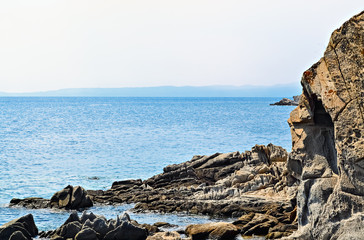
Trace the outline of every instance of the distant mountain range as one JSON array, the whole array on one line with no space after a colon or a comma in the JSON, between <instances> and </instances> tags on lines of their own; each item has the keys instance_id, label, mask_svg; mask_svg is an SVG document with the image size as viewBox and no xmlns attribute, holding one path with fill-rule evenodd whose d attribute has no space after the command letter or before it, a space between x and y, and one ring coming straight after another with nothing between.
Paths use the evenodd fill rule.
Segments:
<instances>
[{"instance_id":1,"label":"distant mountain range","mask_svg":"<svg viewBox=\"0 0 364 240\"><path fill-rule=\"evenodd\" d=\"M172 86L148 87L137 87L115 88L74 88L40 92L20 93L12 93L0 92L0 96L22 96L45 97L47 96L52 97L290 97L301 94L301 87L297 83L293 84L289 84L268 86L203 86L199 87L191 86L178 87Z\"/></svg>"}]
</instances>

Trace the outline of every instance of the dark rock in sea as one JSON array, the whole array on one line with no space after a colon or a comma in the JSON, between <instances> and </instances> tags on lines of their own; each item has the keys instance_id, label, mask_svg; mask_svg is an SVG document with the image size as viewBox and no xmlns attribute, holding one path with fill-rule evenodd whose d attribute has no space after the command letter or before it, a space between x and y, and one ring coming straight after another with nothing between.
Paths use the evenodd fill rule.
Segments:
<instances>
[{"instance_id":1,"label":"dark rock in sea","mask_svg":"<svg viewBox=\"0 0 364 240\"><path fill-rule=\"evenodd\" d=\"M294 106L298 106L299 102L300 96L293 96L293 100L287 98L283 98L283 99L275 103L269 105L277 105L281 106L283 105Z\"/></svg>"},{"instance_id":2,"label":"dark rock in sea","mask_svg":"<svg viewBox=\"0 0 364 240\"><path fill-rule=\"evenodd\" d=\"M23 239L29 240L38 235L38 229L35 224L32 214L29 214L24 216L4 224L4 225L0 226L0 239L3 240L1 239L25 240Z\"/></svg>"},{"instance_id":3,"label":"dark rock in sea","mask_svg":"<svg viewBox=\"0 0 364 240\"><path fill-rule=\"evenodd\" d=\"M104 216L100 216L84 211L81 217L78 217L76 212L72 213L65 223L54 231L44 232L40 233L40 237L47 238L64 240L68 239L83 240L97 240L101 239L106 240L113 240L117 239L124 240L146 240L148 231L142 227L134 221L130 220L130 216L125 217L127 214L122 217L118 217L114 219L107 220Z\"/></svg>"},{"instance_id":4,"label":"dark rock in sea","mask_svg":"<svg viewBox=\"0 0 364 240\"><path fill-rule=\"evenodd\" d=\"M23 199L14 198L11 200L9 206L17 206L30 208L35 209L46 208L50 207L50 201L51 200L42 198L34 197L31 197Z\"/></svg>"},{"instance_id":5,"label":"dark rock in sea","mask_svg":"<svg viewBox=\"0 0 364 240\"><path fill-rule=\"evenodd\" d=\"M301 82L303 89L299 105L290 115L289 123L291 128L293 146L288 163L288 168L300 182L297 197L298 229L291 239L363 239L364 233L364 123L364 11L345 22L339 29L333 32L323 57L303 74Z\"/></svg>"},{"instance_id":6,"label":"dark rock in sea","mask_svg":"<svg viewBox=\"0 0 364 240\"><path fill-rule=\"evenodd\" d=\"M59 208L72 209L81 209L94 206L93 205L93 203L90 197L88 196L86 191L80 186L72 187L74 186L69 185L62 190L54 194L50 200L50 203L51 207Z\"/></svg>"},{"instance_id":7,"label":"dark rock in sea","mask_svg":"<svg viewBox=\"0 0 364 240\"><path fill-rule=\"evenodd\" d=\"M79 186L74 187L69 185L58 192L54 194L50 200L41 198L33 197L23 199L19 199L15 198L10 201L10 207L14 206L18 206L37 209L42 208L51 208L70 209L74 209L78 210L94 206L90 197L87 193L86 190Z\"/></svg>"}]
</instances>

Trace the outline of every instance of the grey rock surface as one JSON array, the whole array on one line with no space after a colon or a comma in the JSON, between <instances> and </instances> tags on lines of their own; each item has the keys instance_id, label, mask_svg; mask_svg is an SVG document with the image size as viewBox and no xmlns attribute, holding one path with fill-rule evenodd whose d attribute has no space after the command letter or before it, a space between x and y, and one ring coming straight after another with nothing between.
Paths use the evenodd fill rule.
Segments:
<instances>
[{"instance_id":1,"label":"grey rock surface","mask_svg":"<svg viewBox=\"0 0 364 240\"><path fill-rule=\"evenodd\" d=\"M304 73L301 82L303 89L299 105L290 115L289 123L291 128L293 147L288 162L288 168L300 182L297 197L299 230L291 237L299 239L359 239L364 237L364 223L363 219L364 201L364 11L346 22L338 29L333 32L323 58Z\"/></svg>"}]
</instances>

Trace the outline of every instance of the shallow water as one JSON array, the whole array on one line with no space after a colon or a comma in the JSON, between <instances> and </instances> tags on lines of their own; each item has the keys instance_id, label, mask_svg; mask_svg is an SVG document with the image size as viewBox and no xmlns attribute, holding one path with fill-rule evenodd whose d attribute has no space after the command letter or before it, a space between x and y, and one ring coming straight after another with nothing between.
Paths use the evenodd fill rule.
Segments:
<instances>
[{"instance_id":1,"label":"shallow water","mask_svg":"<svg viewBox=\"0 0 364 240\"><path fill-rule=\"evenodd\" d=\"M61 211L15 209L7 208L6 204L14 197L21 198L34 196L50 198L52 194L69 184L82 186L88 189L108 189L113 181L131 178L140 178L145 179L161 172L166 165L190 160L195 155L212 154L216 152L248 151L256 144L265 144L272 143L290 149L291 143L289 127L286 121L294 107L286 106L269 106L270 103L280 100L280 98L72 98L31 98L5 97L0 99L0 224L30 212L34 215L36 222L40 229L45 230L57 227L68 217L69 213ZM208 221L207 217L146 214L132 214L132 218L143 223L151 223L164 220L171 223L180 225ZM96 213L112 217L130 208L130 204L116 207L95 207L90 210Z\"/></svg>"}]
</instances>

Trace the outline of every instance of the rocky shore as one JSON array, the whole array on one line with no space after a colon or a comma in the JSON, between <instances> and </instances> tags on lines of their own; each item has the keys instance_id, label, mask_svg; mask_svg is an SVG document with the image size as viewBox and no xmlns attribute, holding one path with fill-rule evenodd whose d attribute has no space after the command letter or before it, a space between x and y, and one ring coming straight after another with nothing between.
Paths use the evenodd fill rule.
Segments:
<instances>
[{"instance_id":1,"label":"rocky shore","mask_svg":"<svg viewBox=\"0 0 364 240\"><path fill-rule=\"evenodd\" d=\"M54 194L51 199L33 198L11 200L10 207L19 206L29 208L51 208L83 210L95 204L113 205L127 203L136 203L133 211L140 212L146 211L166 213L174 213L203 214L215 217L230 217L232 221L190 225L178 232L163 228L168 223L141 224L134 221L126 214L115 219L108 219L85 211L81 216L76 212L72 213L63 225L52 231L39 233L32 216L28 215L0 226L0 239L25 240L38 235L56 240L74 240L145 239L233 239L240 235L245 236L263 236L268 239L282 238L291 239L362 239L364 235L364 109L364 11L349 20L333 33L323 58L304 73L301 82L303 89L297 108L293 110L288 121L291 128L293 150L289 155L283 148L270 144L266 146L258 145L243 153L236 152L206 156L195 156L188 162L166 166L162 173L143 181L139 179L114 182L109 190L86 190L79 186L69 186Z\"/></svg>"},{"instance_id":2,"label":"rocky shore","mask_svg":"<svg viewBox=\"0 0 364 240\"><path fill-rule=\"evenodd\" d=\"M256 235L274 238L290 235L297 228L295 199L297 190L298 182L289 172L286 167L288 154L283 148L270 144L268 146L258 145L243 153L235 152L224 154L219 153L209 156L195 156L188 162L166 166L163 172L144 181L140 180L127 180L114 182L109 190L85 190L79 186L74 187L69 186L54 194L51 199L34 198L18 199L12 199L9 205L31 208L53 208L81 210L94 204L111 204L136 203L133 210L137 212L154 211L161 213L180 213L209 215L213 217L227 217L237 219L232 222L204 224L188 226L183 233L195 239L204 239L213 237L219 239L227 239L228 235L233 239L236 235L251 236ZM147 230L145 237L149 234L151 238L157 230L150 231L154 226L140 225L134 221L130 223ZM54 239L67 239L63 236L52 234L43 235ZM84 223L81 221L78 225L81 230ZM104 226L109 223L105 221Z\"/></svg>"}]
</instances>

